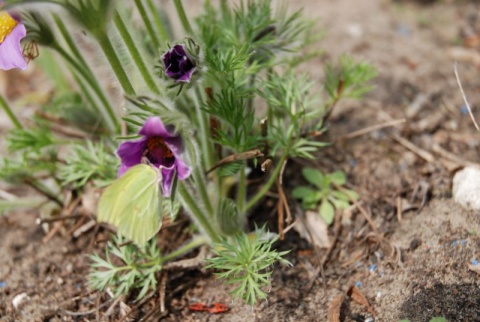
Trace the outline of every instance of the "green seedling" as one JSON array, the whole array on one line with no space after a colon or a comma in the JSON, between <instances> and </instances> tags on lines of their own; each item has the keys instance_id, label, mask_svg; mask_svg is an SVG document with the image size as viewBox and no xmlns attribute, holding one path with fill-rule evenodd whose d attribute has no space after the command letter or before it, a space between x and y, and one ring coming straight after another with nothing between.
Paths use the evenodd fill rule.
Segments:
<instances>
[{"instance_id":1,"label":"green seedling","mask_svg":"<svg viewBox=\"0 0 480 322\"><path fill-rule=\"evenodd\" d=\"M324 174L319 170L307 167L302 170L302 174L305 179L311 186L298 186L292 192L294 197L302 200L302 207L306 210L318 209L318 212L321 217L328 225L332 224L334 220L335 210L340 210L348 208L352 201L358 200L358 195L355 191L342 187L346 182L346 178L344 172L338 171L328 174Z\"/></svg>"}]
</instances>

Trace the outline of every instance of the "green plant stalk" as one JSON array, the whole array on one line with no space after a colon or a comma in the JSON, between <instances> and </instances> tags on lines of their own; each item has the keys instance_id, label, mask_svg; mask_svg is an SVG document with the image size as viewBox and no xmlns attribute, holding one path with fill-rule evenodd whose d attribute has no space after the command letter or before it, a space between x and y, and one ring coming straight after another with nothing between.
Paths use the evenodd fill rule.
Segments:
<instances>
[{"instance_id":1,"label":"green plant stalk","mask_svg":"<svg viewBox=\"0 0 480 322\"><path fill-rule=\"evenodd\" d=\"M85 80L89 84L92 89L102 102L103 91L102 90L97 83L88 72L88 70L84 68L71 56L60 46L57 44L52 48L58 52ZM92 105L101 113L103 117L107 122L110 129L111 129L113 133L117 124L115 115L113 111L109 107L106 111L98 107L97 104Z\"/></svg>"},{"instance_id":2,"label":"green plant stalk","mask_svg":"<svg viewBox=\"0 0 480 322\"><path fill-rule=\"evenodd\" d=\"M154 30L153 26L145 8L141 0L134 0L135 4L141 16L146 28L149 35L154 46L157 51L160 47L160 42ZM154 16L155 16L155 12L152 12Z\"/></svg>"},{"instance_id":3,"label":"green plant stalk","mask_svg":"<svg viewBox=\"0 0 480 322\"><path fill-rule=\"evenodd\" d=\"M289 155L293 137L293 130L291 127L288 134L288 141L286 146L275 168L267 182L263 185L261 189L248 201L245 208L245 212L252 208L269 190L273 184L276 180L283 166L284 161L285 162Z\"/></svg>"},{"instance_id":4,"label":"green plant stalk","mask_svg":"<svg viewBox=\"0 0 480 322\"><path fill-rule=\"evenodd\" d=\"M194 104L196 109L199 126L200 127L201 137L202 151L204 152L203 157L203 164L205 169L209 169L214 165L213 156L213 149L212 145L210 141L210 134L208 122L208 116L201 108L201 103L203 99L202 93L199 86L195 86L195 95L193 98Z\"/></svg>"},{"instance_id":5,"label":"green plant stalk","mask_svg":"<svg viewBox=\"0 0 480 322\"><path fill-rule=\"evenodd\" d=\"M206 182L203 173L200 169L200 167L196 167L193 172L193 176L195 181L195 186L198 190L203 201L207 211L209 215L213 217L214 215L214 210L207 191Z\"/></svg>"},{"instance_id":6,"label":"green plant stalk","mask_svg":"<svg viewBox=\"0 0 480 322\"><path fill-rule=\"evenodd\" d=\"M208 237L211 242L220 242L220 235L214 228L211 224L210 219L205 216L203 212L198 206L197 202L193 198L183 182L179 182L178 193L179 193L184 206L191 214L195 220L199 227Z\"/></svg>"},{"instance_id":7,"label":"green plant stalk","mask_svg":"<svg viewBox=\"0 0 480 322\"><path fill-rule=\"evenodd\" d=\"M30 186L34 189L40 193L44 195L49 199L53 201L63 208L63 202L51 191L42 183L39 181L33 178L26 178L22 181L24 181L24 183Z\"/></svg>"},{"instance_id":8,"label":"green plant stalk","mask_svg":"<svg viewBox=\"0 0 480 322\"><path fill-rule=\"evenodd\" d=\"M167 43L169 39L168 33L167 32L153 3L152 0L147 0L147 5L150 12L152 12L154 22L160 38L160 42L163 43Z\"/></svg>"},{"instance_id":9,"label":"green plant stalk","mask_svg":"<svg viewBox=\"0 0 480 322\"><path fill-rule=\"evenodd\" d=\"M186 244L182 246L174 251L162 257L162 262L164 263L174 259L184 254L189 252L194 249L200 246L207 244L207 239L203 236L196 236L196 237Z\"/></svg>"},{"instance_id":10,"label":"green plant stalk","mask_svg":"<svg viewBox=\"0 0 480 322\"><path fill-rule=\"evenodd\" d=\"M110 39L107 34L102 32L96 35L96 39L110 64L122 88L127 95L131 96L135 96L136 94L134 89L120 60L117 54L114 49L113 45Z\"/></svg>"},{"instance_id":11,"label":"green plant stalk","mask_svg":"<svg viewBox=\"0 0 480 322\"><path fill-rule=\"evenodd\" d=\"M0 93L0 104L2 108L5 112L12 123L17 129L22 129L23 127L19 120L18 119L11 109L9 105L3 96Z\"/></svg>"},{"instance_id":12,"label":"green plant stalk","mask_svg":"<svg viewBox=\"0 0 480 322\"><path fill-rule=\"evenodd\" d=\"M243 162L243 164L239 171L239 177L237 189L237 206L240 213L243 213L244 211L245 204L246 200L246 181L245 166L245 162Z\"/></svg>"},{"instance_id":13,"label":"green plant stalk","mask_svg":"<svg viewBox=\"0 0 480 322\"><path fill-rule=\"evenodd\" d=\"M113 20L116 27L126 46L129 51L131 56L144 80L147 85L152 92L153 92L159 95L160 91L156 84L145 63L145 61L142 57L138 49L121 16L117 10L114 16Z\"/></svg>"},{"instance_id":14,"label":"green plant stalk","mask_svg":"<svg viewBox=\"0 0 480 322\"><path fill-rule=\"evenodd\" d=\"M107 123L113 132L119 125L119 121L117 115L114 110L110 102L101 88L97 79L93 75L92 71L82 55L74 41L63 22L58 16L59 15L54 14L53 17L62 35L74 56L75 56L86 71L85 75L88 74L90 79L86 79L94 90L103 105L107 115L111 119ZM54 49L58 50L60 46L56 44ZM105 115L105 112L102 111L102 114ZM65 57L65 53L61 55ZM69 59L70 63L73 60Z\"/></svg>"},{"instance_id":15,"label":"green plant stalk","mask_svg":"<svg viewBox=\"0 0 480 322\"><path fill-rule=\"evenodd\" d=\"M177 14L184 29L188 34L193 35L193 30L188 19L186 14L181 0L174 0L175 7L177 12Z\"/></svg>"}]
</instances>

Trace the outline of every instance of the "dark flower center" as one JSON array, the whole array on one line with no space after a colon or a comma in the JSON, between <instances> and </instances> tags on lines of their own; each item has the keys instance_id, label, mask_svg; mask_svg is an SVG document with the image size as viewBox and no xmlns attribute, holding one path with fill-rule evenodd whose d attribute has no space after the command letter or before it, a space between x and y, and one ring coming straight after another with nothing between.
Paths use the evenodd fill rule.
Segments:
<instances>
[{"instance_id":1,"label":"dark flower center","mask_svg":"<svg viewBox=\"0 0 480 322\"><path fill-rule=\"evenodd\" d=\"M172 152L165 142L163 138L159 137L148 137L146 145L147 149L146 154L147 159L154 165L161 165L169 167L174 163L175 158Z\"/></svg>"}]
</instances>

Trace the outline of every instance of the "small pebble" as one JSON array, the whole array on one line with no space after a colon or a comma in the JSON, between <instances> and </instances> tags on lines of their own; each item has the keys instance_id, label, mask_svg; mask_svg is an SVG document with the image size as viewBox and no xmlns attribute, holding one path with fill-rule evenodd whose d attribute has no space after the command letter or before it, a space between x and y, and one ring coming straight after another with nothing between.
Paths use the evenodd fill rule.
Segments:
<instances>
[{"instance_id":1,"label":"small pebble","mask_svg":"<svg viewBox=\"0 0 480 322\"><path fill-rule=\"evenodd\" d=\"M453 179L453 189L452 187L454 201L463 207L467 209L476 210L480 210L480 169L475 167L466 167L460 171L456 173Z\"/></svg>"},{"instance_id":2,"label":"small pebble","mask_svg":"<svg viewBox=\"0 0 480 322\"><path fill-rule=\"evenodd\" d=\"M15 296L12 301L13 306L15 309L19 309L18 308L22 303L23 302L29 299L29 298L26 292L24 292Z\"/></svg>"}]
</instances>

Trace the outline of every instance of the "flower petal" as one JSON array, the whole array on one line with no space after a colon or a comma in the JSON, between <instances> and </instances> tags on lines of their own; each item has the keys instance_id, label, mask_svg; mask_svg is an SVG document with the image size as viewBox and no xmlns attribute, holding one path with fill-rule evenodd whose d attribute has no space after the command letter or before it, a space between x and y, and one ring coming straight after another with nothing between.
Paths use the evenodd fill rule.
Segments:
<instances>
[{"instance_id":1,"label":"flower petal","mask_svg":"<svg viewBox=\"0 0 480 322\"><path fill-rule=\"evenodd\" d=\"M156 136L163 138L170 138L175 136L168 131L159 117L149 117L139 132L140 135L147 136L147 137Z\"/></svg>"},{"instance_id":2,"label":"flower petal","mask_svg":"<svg viewBox=\"0 0 480 322\"><path fill-rule=\"evenodd\" d=\"M18 68L22 70L26 69L27 63L24 58L21 45L20 40L26 36L26 31L25 27L22 23L18 23L17 25L5 39L0 45L0 69L7 70L14 68Z\"/></svg>"},{"instance_id":3,"label":"flower petal","mask_svg":"<svg viewBox=\"0 0 480 322\"><path fill-rule=\"evenodd\" d=\"M191 174L191 168L185 163L183 159L177 157L175 161L175 165L178 177L180 180L184 180L188 178Z\"/></svg>"},{"instance_id":4,"label":"flower petal","mask_svg":"<svg viewBox=\"0 0 480 322\"><path fill-rule=\"evenodd\" d=\"M174 166L173 166L169 168L165 167L160 167L161 172L162 176L162 181L161 183L163 196L168 197L171 195L171 188L175 172Z\"/></svg>"},{"instance_id":5,"label":"flower petal","mask_svg":"<svg viewBox=\"0 0 480 322\"><path fill-rule=\"evenodd\" d=\"M137 164L141 163L143 155L145 148L147 138L143 138L137 141L133 141L125 142L121 144L117 151L117 155L121 158L121 166L118 172L118 176L121 176L128 168Z\"/></svg>"}]
</instances>

